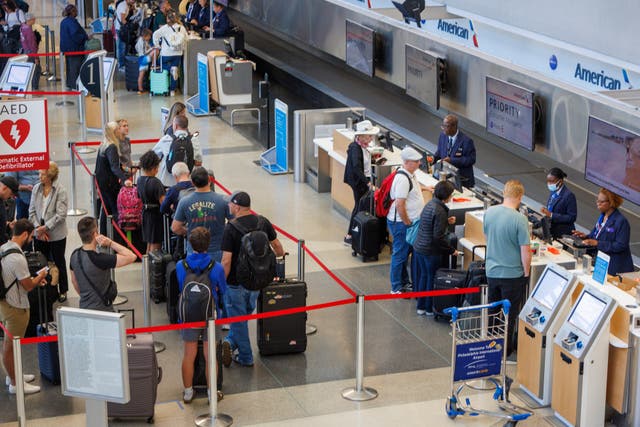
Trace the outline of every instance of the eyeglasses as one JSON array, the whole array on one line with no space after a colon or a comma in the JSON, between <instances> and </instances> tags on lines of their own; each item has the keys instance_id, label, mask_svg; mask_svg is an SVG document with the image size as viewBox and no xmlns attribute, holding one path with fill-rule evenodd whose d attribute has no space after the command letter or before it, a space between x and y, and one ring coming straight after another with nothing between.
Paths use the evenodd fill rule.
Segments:
<instances>
[{"instance_id":1,"label":"eyeglasses","mask_svg":"<svg viewBox=\"0 0 640 427\"><path fill-rule=\"evenodd\" d=\"M600 205L601 204L608 204L609 202L609 200L602 200L598 199L597 201L596 199L596 204Z\"/></svg>"}]
</instances>

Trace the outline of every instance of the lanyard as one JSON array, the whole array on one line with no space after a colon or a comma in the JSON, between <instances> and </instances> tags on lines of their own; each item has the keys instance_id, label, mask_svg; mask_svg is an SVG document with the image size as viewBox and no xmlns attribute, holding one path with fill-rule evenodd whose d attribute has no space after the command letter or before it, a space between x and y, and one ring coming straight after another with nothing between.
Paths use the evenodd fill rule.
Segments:
<instances>
[{"instance_id":1,"label":"lanyard","mask_svg":"<svg viewBox=\"0 0 640 427\"><path fill-rule=\"evenodd\" d=\"M596 224L595 229L595 237L597 240L604 227L605 223L606 224L608 217L606 218L605 219L604 214L601 214Z\"/></svg>"}]
</instances>

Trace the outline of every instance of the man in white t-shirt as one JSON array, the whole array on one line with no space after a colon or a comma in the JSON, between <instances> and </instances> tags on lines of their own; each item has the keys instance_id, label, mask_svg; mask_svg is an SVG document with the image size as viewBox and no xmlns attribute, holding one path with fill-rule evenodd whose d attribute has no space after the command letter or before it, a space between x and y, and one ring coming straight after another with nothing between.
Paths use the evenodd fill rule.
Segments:
<instances>
[{"instance_id":1,"label":"man in white t-shirt","mask_svg":"<svg viewBox=\"0 0 640 427\"><path fill-rule=\"evenodd\" d=\"M116 34L116 57L120 68L124 69L126 49L127 44L121 41L119 35L119 31L122 25L126 23L128 19L132 17L136 12L135 0L123 0L116 7L114 23Z\"/></svg>"},{"instance_id":2,"label":"man in white t-shirt","mask_svg":"<svg viewBox=\"0 0 640 427\"><path fill-rule=\"evenodd\" d=\"M415 174L420 165L422 157L415 149L408 146L401 151L402 167L395 175L390 191L390 196L393 201L387 216L387 225L393 237L393 241L390 272L391 294L398 294L402 292L403 287L408 287L410 282L407 264L411 247L406 241L406 232L408 227L419 218L424 205L421 189Z\"/></svg>"}]
</instances>

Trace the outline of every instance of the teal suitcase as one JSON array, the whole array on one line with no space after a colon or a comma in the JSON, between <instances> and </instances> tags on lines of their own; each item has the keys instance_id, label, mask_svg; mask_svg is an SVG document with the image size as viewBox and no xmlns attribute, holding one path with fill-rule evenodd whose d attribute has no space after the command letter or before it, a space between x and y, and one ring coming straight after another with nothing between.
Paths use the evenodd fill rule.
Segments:
<instances>
[{"instance_id":1,"label":"teal suitcase","mask_svg":"<svg viewBox=\"0 0 640 427\"><path fill-rule=\"evenodd\" d=\"M153 96L159 96L157 95L165 96L169 96L169 74L168 70L163 70L161 65L159 70L155 70L155 65L150 74L150 94ZM162 65L162 58L161 63Z\"/></svg>"}]
</instances>

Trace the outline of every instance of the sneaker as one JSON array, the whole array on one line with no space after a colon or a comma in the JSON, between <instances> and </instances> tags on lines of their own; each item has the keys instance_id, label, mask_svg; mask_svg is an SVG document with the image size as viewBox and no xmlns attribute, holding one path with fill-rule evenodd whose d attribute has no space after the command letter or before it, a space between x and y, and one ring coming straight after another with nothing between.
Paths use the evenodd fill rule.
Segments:
<instances>
[{"instance_id":1,"label":"sneaker","mask_svg":"<svg viewBox=\"0 0 640 427\"><path fill-rule=\"evenodd\" d=\"M66 293L62 293L59 295L58 302L63 303L67 300L67 295Z\"/></svg>"},{"instance_id":2,"label":"sneaker","mask_svg":"<svg viewBox=\"0 0 640 427\"><path fill-rule=\"evenodd\" d=\"M229 331L230 329L230 325L228 323L221 325L221 330L224 331Z\"/></svg>"},{"instance_id":3,"label":"sneaker","mask_svg":"<svg viewBox=\"0 0 640 427\"><path fill-rule=\"evenodd\" d=\"M223 401L224 396L223 392L220 390L218 390L217 393L217 400L219 403L222 399Z\"/></svg>"},{"instance_id":4,"label":"sneaker","mask_svg":"<svg viewBox=\"0 0 640 427\"><path fill-rule=\"evenodd\" d=\"M28 383L24 383L24 394L32 394L36 393L40 391L40 386L33 385ZM9 393L12 394L16 394L17 392L17 386L11 385L9 385Z\"/></svg>"},{"instance_id":5,"label":"sneaker","mask_svg":"<svg viewBox=\"0 0 640 427\"><path fill-rule=\"evenodd\" d=\"M422 316L426 315L426 310L417 309L419 310L416 311L417 315Z\"/></svg>"},{"instance_id":6,"label":"sneaker","mask_svg":"<svg viewBox=\"0 0 640 427\"><path fill-rule=\"evenodd\" d=\"M26 383L29 383L35 380L35 375L31 374L25 374L24 373L23 378ZM6 376L6 385L9 386L11 385L11 380L9 376Z\"/></svg>"},{"instance_id":7,"label":"sneaker","mask_svg":"<svg viewBox=\"0 0 640 427\"><path fill-rule=\"evenodd\" d=\"M188 388L185 388L183 394L183 402L186 404L190 404L193 399L194 395L194 391L192 387Z\"/></svg>"},{"instance_id":8,"label":"sneaker","mask_svg":"<svg viewBox=\"0 0 640 427\"><path fill-rule=\"evenodd\" d=\"M391 290L390 293L391 294L395 295L403 293L401 291L397 291Z\"/></svg>"},{"instance_id":9,"label":"sneaker","mask_svg":"<svg viewBox=\"0 0 640 427\"><path fill-rule=\"evenodd\" d=\"M224 339L222 343L221 360L223 366L228 367L231 365L232 359L232 355L231 346L229 342L225 340Z\"/></svg>"},{"instance_id":10,"label":"sneaker","mask_svg":"<svg viewBox=\"0 0 640 427\"><path fill-rule=\"evenodd\" d=\"M238 354L234 354L232 358L234 362L244 367L253 367L253 362L249 363L245 363L240 361L239 359L239 355Z\"/></svg>"},{"instance_id":11,"label":"sneaker","mask_svg":"<svg viewBox=\"0 0 640 427\"><path fill-rule=\"evenodd\" d=\"M402 292L412 292L413 290L413 285L410 283L406 283L408 284L403 285L401 289Z\"/></svg>"},{"instance_id":12,"label":"sneaker","mask_svg":"<svg viewBox=\"0 0 640 427\"><path fill-rule=\"evenodd\" d=\"M425 315L429 317L435 316L434 315L434 313L432 312L425 312Z\"/></svg>"},{"instance_id":13,"label":"sneaker","mask_svg":"<svg viewBox=\"0 0 640 427\"><path fill-rule=\"evenodd\" d=\"M351 246L352 244L352 237L350 236L345 236L343 240L344 244L348 246Z\"/></svg>"},{"instance_id":14,"label":"sneaker","mask_svg":"<svg viewBox=\"0 0 640 427\"><path fill-rule=\"evenodd\" d=\"M170 90L170 95L171 97L175 96L175 92L173 89L171 92Z\"/></svg>"}]
</instances>

